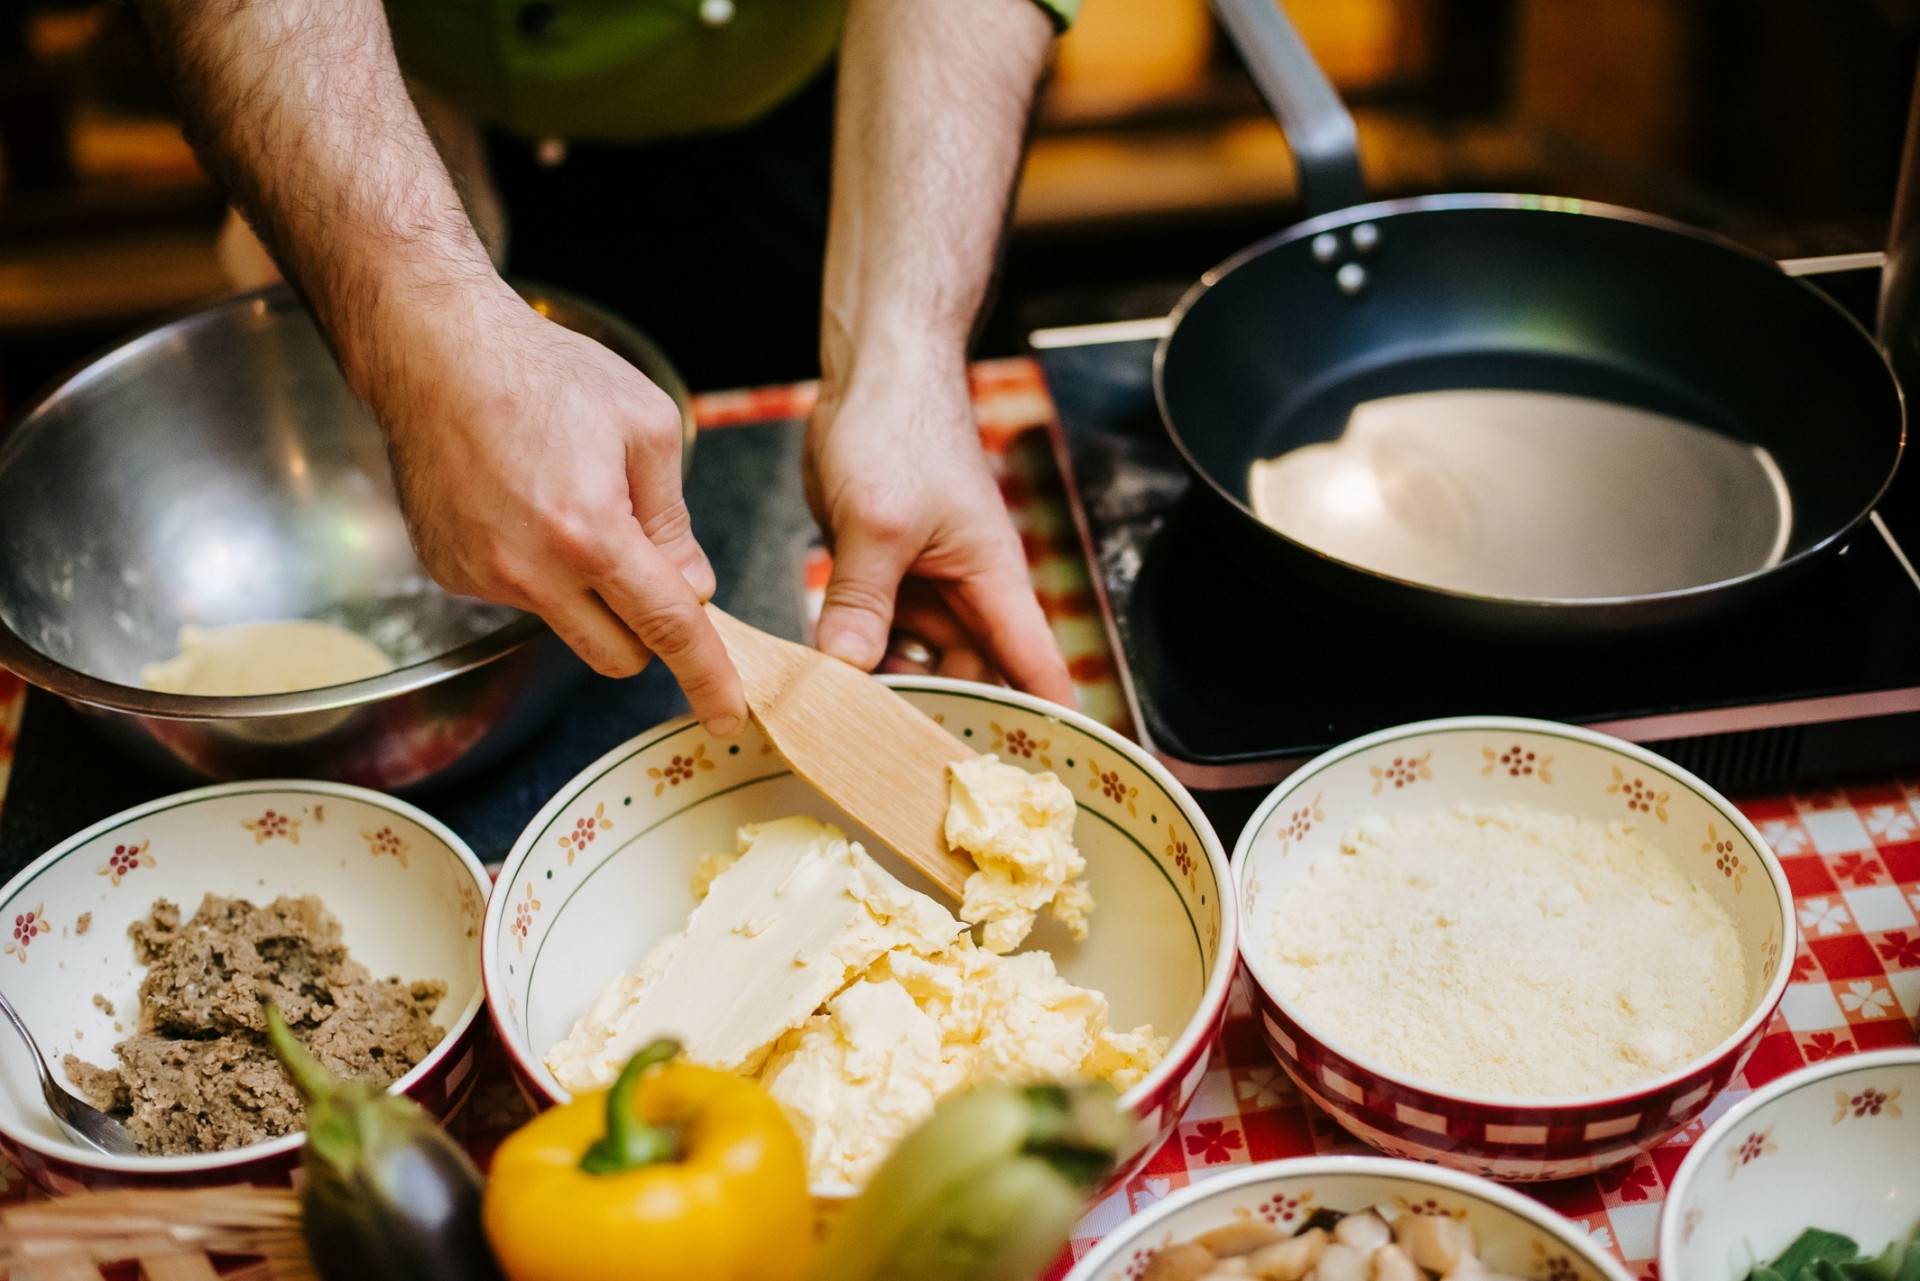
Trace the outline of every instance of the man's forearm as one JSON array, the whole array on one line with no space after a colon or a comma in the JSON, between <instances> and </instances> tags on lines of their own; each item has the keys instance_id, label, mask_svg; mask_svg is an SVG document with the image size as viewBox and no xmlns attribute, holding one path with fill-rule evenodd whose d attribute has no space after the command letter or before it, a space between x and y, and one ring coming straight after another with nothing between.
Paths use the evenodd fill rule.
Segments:
<instances>
[{"instance_id":1,"label":"man's forearm","mask_svg":"<svg viewBox=\"0 0 1920 1281\"><path fill-rule=\"evenodd\" d=\"M1054 33L1052 22L1033 0L961 0L931 5L921 0L852 0L842 52L823 329L823 366L829 383L844 388L857 379L861 361L956 359L962 354L993 269L1033 96Z\"/></svg>"},{"instance_id":2,"label":"man's forearm","mask_svg":"<svg viewBox=\"0 0 1920 1281\"><path fill-rule=\"evenodd\" d=\"M352 382L364 395L383 380L382 353L397 350L386 332L459 290L494 279L493 269L401 78L380 0L140 0L187 116L190 137L318 314Z\"/></svg>"}]
</instances>

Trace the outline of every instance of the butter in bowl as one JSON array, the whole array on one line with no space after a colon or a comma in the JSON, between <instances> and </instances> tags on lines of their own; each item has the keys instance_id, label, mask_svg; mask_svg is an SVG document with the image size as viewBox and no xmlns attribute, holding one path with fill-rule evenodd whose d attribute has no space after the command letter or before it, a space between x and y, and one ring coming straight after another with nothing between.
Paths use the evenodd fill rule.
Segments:
<instances>
[{"instance_id":1,"label":"butter in bowl","mask_svg":"<svg viewBox=\"0 0 1920 1281\"><path fill-rule=\"evenodd\" d=\"M1146 1024L1128 1031L1110 1028L1106 996L1062 980L1049 953L1033 949L1009 957L975 944L962 922L935 900L903 886L838 829L809 816L794 816L742 827L736 857L711 859L695 871L705 889L684 930L655 943L638 969L620 973L544 1060L556 1079L573 1092L606 1087L636 1048L661 1035L680 1035L695 1061L759 1079L801 1131L814 1181L842 1190L857 1190L910 1128L929 1117L936 1100L996 1078L1026 1081L1100 1079L1125 1090L1155 1068L1171 1043ZM1073 811L1070 795L1057 784L1070 822ZM980 762L1029 777L1015 768L979 758Z\"/></svg>"},{"instance_id":2,"label":"butter in bowl","mask_svg":"<svg viewBox=\"0 0 1920 1281\"><path fill-rule=\"evenodd\" d=\"M838 1202L857 1192L902 1137L931 1115L938 1101L986 1081L1104 1081L1119 1091L1137 1129L1129 1156L1140 1158L1171 1129L1199 1081L1234 968L1234 918L1224 856L1194 801L1137 745L1077 714L997 687L920 677L893 679L895 689L984 756L953 782L948 837L979 865L960 904L948 902L790 772L755 729L729 742L682 720L645 733L584 772L533 820L505 862L490 911L484 955L491 1006L516 1071L537 1102L559 1102L606 1082L638 1045L663 1034L683 1041L692 1061L756 1077L782 1105L806 1144L813 1193Z\"/></svg>"}]
</instances>

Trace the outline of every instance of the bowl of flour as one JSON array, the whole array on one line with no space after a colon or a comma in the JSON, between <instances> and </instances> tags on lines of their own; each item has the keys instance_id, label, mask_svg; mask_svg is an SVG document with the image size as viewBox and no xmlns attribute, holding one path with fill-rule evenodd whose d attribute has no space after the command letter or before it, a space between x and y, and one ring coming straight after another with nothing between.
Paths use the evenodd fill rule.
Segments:
<instances>
[{"instance_id":1,"label":"bowl of flour","mask_svg":"<svg viewBox=\"0 0 1920 1281\"><path fill-rule=\"evenodd\" d=\"M1254 813L1236 847L1245 955L1269 1048L1297 1085L1355 1136L1383 1151L1511 1181L1572 1177L1630 1159L1695 1119L1741 1067L1784 991L1796 944L1792 899L1779 863L1734 805L1690 773L1637 746L1568 725L1478 716L1395 727L1336 748L1289 777Z\"/></svg>"}]
</instances>

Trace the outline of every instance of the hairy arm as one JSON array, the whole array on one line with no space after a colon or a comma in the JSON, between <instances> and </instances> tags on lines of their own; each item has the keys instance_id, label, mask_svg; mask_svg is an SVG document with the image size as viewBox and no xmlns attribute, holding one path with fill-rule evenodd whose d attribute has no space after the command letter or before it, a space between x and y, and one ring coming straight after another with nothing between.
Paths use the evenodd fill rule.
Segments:
<instances>
[{"instance_id":1,"label":"hairy arm","mask_svg":"<svg viewBox=\"0 0 1920 1281\"><path fill-rule=\"evenodd\" d=\"M497 288L497 276L403 82L379 0L140 0L187 116L189 137L250 219L286 275L299 288L334 344L350 380L363 395L376 387L392 350L382 340L386 329L405 331L421 307L444 303L462 292Z\"/></svg>"},{"instance_id":2,"label":"hairy arm","mask_svg":"<svg viewBox=\"0 0 1920 1281\"><path fill-rule=\"evenodd\" d=\"M1034 92L1053 37L1052 22L1033 0L957 0L931 5L918 0L852 0L842 54L823 330L823 361L829 381L852 382L861 357L955 355L964 350L996 258Z\"/></svg>"},{"instance_id":3,"label":"hairy arm","mask_svg":"<svg viewBox=\"0 0 1920 1281\"><path fill-rule=\"evenodd\" d=\"M701 718L716 732L731 732L745 717L740 683L700 603L714 591L713 571L695 540L680 489L680 414L666 395L605 348L533 313L497 275L401 77L380 0L139 0L165 58L197 149L228 187L327 333L350 384L373 407L388 436L397 487L422 564L448 589L536 611L599 672L630 675L657 653L669 665Z\"/></svg>"},{"instance_id":4,"label":"hairy arm","mask_svg":"<svg viewBox=\"0 0 1920 1281\"><path fill-rule=\"evenodd\" d=\"M822 648L869 668L882 657L889 626L897 621L947 648L976 643L1012 681L1063 702L1073 694L1064 666L1029 583L1022 549L979 450L966 381L966 348L996 260L1033 96L1053 37L1052 21L1033 0L852 0L842 54L822 337L823 393L810 432L810 492L834 539L835 567L818 630Z\"/></svg>"}]
</instances>

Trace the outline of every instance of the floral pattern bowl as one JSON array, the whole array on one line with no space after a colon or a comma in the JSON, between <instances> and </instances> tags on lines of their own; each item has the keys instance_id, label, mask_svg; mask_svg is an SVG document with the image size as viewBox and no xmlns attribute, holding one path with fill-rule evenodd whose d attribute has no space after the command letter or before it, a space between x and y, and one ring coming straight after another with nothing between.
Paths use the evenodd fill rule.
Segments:
<instances>
[{"instance_id":1,"label":"floral pattern bowl","mask_svg":"<svg viewBox=\"0 0 1920 1281\"><path fill-rule=\"evenodd\" d=\"M209 892L263 902L280 895L315 895L340 922L351 955L378 976L442 980L449 989L434 1018L447 1031L435 1050L394 1086L442 1117L456 1111L471 1093L483 995L477 947L489 884L486 871L458 836L416 807L365 789L332 782L261 781L214 786L164 797L116 814L62 842L0 888L0 983L62 1078L59 1062L69 1053L100 1065L113 1063L113 1044L136 1027L143 967L136 962L127 929L164 896L190 914ZM59 1131L41 1097L29 1052L10 1032L0 1040L0 1146L41 1188L56 1193L103 1186L285 1182L296 1168L300 1134L216 1154L112 1157L76 1145Z\"/></svg>"},{"instance_id":2,"label":"floral pattern bowl","mask_svg":"<svg viewBox=\"0 0 1920 1281\"><path fill-rule=\"evenodd\" d=\"M1392 727L1333 749L1292 774L1259 806L1239 837L1234 857L1243 921L1243 951L1265 1040L1281 1065L1305 1093L1357 1137L1386 1153L1507 1180L1565 1179L1625 1161L1695 1120L1744 1063L1786 989L1796 944L1792 898L1782 868L1751 823L1732 804L1696 777L1643 748L1588 730L1542 721L1497 717L1464 717ZM1729 912L1747 961L1746 1009L1739 1027L1709 1052L1674 1071L1629 1089L1558 1098L1476 1094L1390 1070L1344 1042L1339 1027L1308 1021L1283 998L1274 977L1275 904L1315 861L1338 856L1341 838L1365 817L1426 812L1456 805L1520 805L1603 821L1631 821Z\"/></svg>"},{"instance_id":3,"label":"floral pattern bowl","mask_svg":"<svg viewBox=\"0 0 1920 1281\"><path fill-rule=\"evenodd\" d=\"M729 740L713 739L692 719L679 719L645 732L588 767L536 814L504 862L485 924L483 961L489 1009L518 1081L535 1107L568 1097L541 1061L613 977L636 966L653 942L680 929L694 905L690 879L700 855L733 848L739 825L803 812L840 824L909 884L929 888L790 772L755 727ZM1170 1133L1199 1084L1236 964L1236 921L1225 853L1193 798L1150 755L1115 732L1075 712L999 687L935 677L886 677L900 693L972 747L1030 769L1056 772L1080 807L1076 830L1095 904L1090 938L1077 945L1051 920L1037 927L1030 945L1050 950L1065 978L1107 994L1115 1027L1149 1022L1173 1043L1161 1065L1124 1096L1139 1121L1140 1160Z\"/></svg>"},{"instance_id":4,"label":"floral pattern bowl","mask_svg":"<svg viewBox=\"0 0 1920 1281\"><path fill-rule=\"evenodd\" d=\"M1911 1232L1920 1220L1920 1047L1844 1056L1793 1072L1747 1097L1721 1117L1696 1143L1674 1179L1659 1225L1659 1275L1693 1281L1742 1281L1755 1264L1775 1258L1804 1228L1819 1227L1851 1236L1870 1254Z\"/></svg>"},{"instance_id":5,"label":"floral pattern bowl","mask_svg":"<svg viewBox=\"0 0 1920 1281\"><path fill-rule=\"evenodd\" d=\"M1065 1281L1140 1281L1155 1251L1238 1221L1264 1222L1291 1234L1319 1209L1352 1212L1379 1206L1396 1213L1446 1215L1466 1223L1475 1233L1481 1261L1494 1271L1527 1281L1629 1281L1623 1267L1588 1239L1580 1227L1529 1198L1476 1177L1412 1162L1378 1157L1324 1156L1265 1162L1207 1179L1163 1200L1120 1226L1075 1266Z\"/></svg>"}]
</instances>

